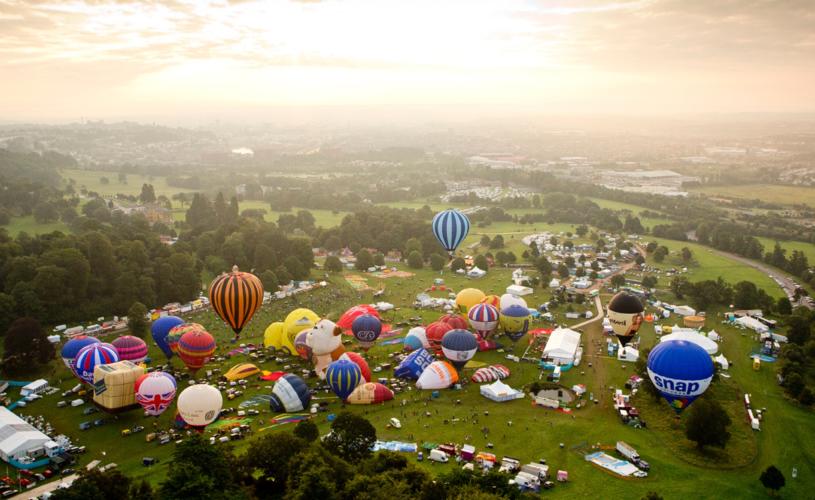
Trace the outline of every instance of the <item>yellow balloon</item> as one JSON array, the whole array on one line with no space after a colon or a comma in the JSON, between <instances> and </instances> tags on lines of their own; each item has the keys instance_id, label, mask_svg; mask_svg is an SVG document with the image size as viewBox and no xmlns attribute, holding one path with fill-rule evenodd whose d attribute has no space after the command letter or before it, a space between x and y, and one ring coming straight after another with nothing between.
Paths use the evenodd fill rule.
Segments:
<instances>
[{"instance_id":1,"label":"yellow balloon","mask_svg":"<svg viewBox=\"0 0 815 500\"><path fill-rule=\"evenodd\" d=\"M303 308L299 308L290 312L284 320L284 329L290 343L293 347L294 340L297 335L304 330L312 328L320 319L320 317L310 309Z\"/></svg>"},{"instance_id":2,"label":"yellow balloon","mask_svg":"<svg viewBox=\"0 0 815 500\"><path fill-rule=\"evenodd\" d=\"M285 326L283 322L274 322L268 326L264 333L264 347L272 347L276 349L285 349L291 354L297 353L296 352L293 342L290 341L285 333Z\"/></svg>"},{"instance_id":3,"label":"yellow balloon","mask_svg":"<svg viewBox=\"0 0 815 500\"><path fill-rule=\"evenodd\" d=\"M457 306L462 313L467 313L471 307L481 302L486 297L483 291L473 288L467 288L460 291L457 295L455 301Z\"/></svg>"}]
</instances>

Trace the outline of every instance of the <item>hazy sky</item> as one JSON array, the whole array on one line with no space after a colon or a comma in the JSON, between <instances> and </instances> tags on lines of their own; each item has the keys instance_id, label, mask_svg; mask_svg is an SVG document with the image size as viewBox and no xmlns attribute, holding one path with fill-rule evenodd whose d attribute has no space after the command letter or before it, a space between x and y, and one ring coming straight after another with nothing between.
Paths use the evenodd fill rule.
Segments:
<instances>
[{"instance_id":1,"label":"hazy sky","mask_svg":"<svg viewBox=\"0 0 815 500\"><path fill-rule=\"evenodd\" d=\"M538 113L643 113L772 111L776 112L815 111L815 1L647 0L593 1L438 0L232 1L177 0L138 2L89 0L84 1L0 0L0 120L58 120L87 118L178 119L184 115L199 119L241 116L261 117L283 107L365 107L387 118L399 113L515 112Z\"/></svg>"}]
</instances>

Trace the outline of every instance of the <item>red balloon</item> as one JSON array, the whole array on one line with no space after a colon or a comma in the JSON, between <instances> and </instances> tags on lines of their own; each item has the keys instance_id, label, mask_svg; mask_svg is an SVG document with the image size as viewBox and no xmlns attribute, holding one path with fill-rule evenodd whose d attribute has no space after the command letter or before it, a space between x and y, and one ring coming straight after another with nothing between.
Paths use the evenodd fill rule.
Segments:
<instances>
[{"instance_id":1,"label":"red balloon","mask_svg":"<svg viewBox=\"0 0 815 500\"><path fill-rule=\"evenodd\" d=\"M360 316L366 314L372 315L379 319L381 319L378 311L373 307L367 304L363 304L361 305L353 306L344 313L336 323L341 328L345 330L350 330L355 319Z\"/></svg>"},{"instance_id":2,"label":"red balloon","mask_svg":"<svg viewBox=\"0 0 815 500\"><path fill-rule=\"evenodd\" d=\"M342 354L338 359L346 359L356 364L360 369L365 382L371 382L371 371L367 362L362 356L357 353L348 351Z\"/></svg>"},{"instance_id":3,"label":"red balloon","mask_svg":"<svg viewBox=\"0 0 815 500\"><path fill-rule=\"evenodd\" d=\"M467 330L470 326L468 320L458 314L447 314L440 317L437 321L446 323L451 326L452 329L460 329Z\"/></svg>"},{"instance_id":4,"label":"red balloon","mask_svg":"<svg viewBox=\"0 0 815 500\"><path fill-rule=\"evenodd\" d=\"M426 327L426 336L431 349L437 352L441 352L441 344L443 336L449 331L455 329L449 324L442 321L437 321L432 323Z\"/></svg>"}]
</instances>

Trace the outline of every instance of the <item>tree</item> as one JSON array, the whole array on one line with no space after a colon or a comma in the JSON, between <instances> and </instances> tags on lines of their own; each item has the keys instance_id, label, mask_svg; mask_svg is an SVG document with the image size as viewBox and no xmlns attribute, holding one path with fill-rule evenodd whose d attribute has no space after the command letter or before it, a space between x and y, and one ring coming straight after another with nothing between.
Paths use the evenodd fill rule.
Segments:
<instances>
[{"instance_id":1,"label":"tree","mask_svg":"<svg viewBox=\"0 0 815 500\"><path fill-rule=\"evenodd\" d=\"M455 272L456 271L460 269L464 269L466 267L464 259L460 257L456 257L450 262L450 266L451 270Z\"/></svg>"},{"instance_id":2,"label":"tree","mask_svg":"<svg viewBox=\"0 0 815 500\"><path fill-rule=\"evenodd\" d=\"M788 328L787 333L788 340L793 343L802 346L808 341L811 335L811 330L812 330L810 322L804 317L797 315L792 315L787 320L787 324Z\"/></svg>"},{"instance_id":3,"label":"tree","mask_svg":"<svg viewBox=\"0 0 815 500\"><path fill-rule=\"evenodd\" d=\"M492 240L489 245L490 250L491 249L499 249L504 247L504 239L502 235L498 234Z\"/></svg>"},{"instance_id":4,"label":"tree","mask_svg":"<svg viewBox=\"0 0 815 500\"><path fill-rule=\"evenodd\" d=\"M309 420L303 420L297 424L293 430L294 435L302 439L307 442L312 442L316 441L319 437L319 430L317 426L313 421Z\"/></svg>"},{"instance_id":5,"label":"tree","mask_svg":"<svg viewBox=\"0 0 815 500\"><path fill-rule=\"evenodd\" d=\"M286 482L291 469L294 465L294 458L300 453L305 450L308 445L306 441L290 433L275 433L266 435L259 439L254 440L246 453L242 458L242 464L254 475L259 476L255 485L255 493L258 498L267 498L271 496L279 495L285 492ZM308 421L303 421L310 423L316 425Z\"/></svg>"},{"instance_id":6,"label":"tree","mask_svg":"<svg viewBox=\"0 0 815 500\"><path fill-rule=\"evenodd\" d=\"M340 272L344 269L342 263L338 257L333 255L327 257L325 261L324 267L326 271L331 272Z\"/></svg>"},{"instance_id":7,"label":"tree","mask_svg":"<svg viewBox=\"0 0 815 500\"><path fill-rule=\"evenodd\" d=\"M487 269L488 271L489 265L486 256L482 255L477 255L474 260L474 266L486 271Z\"/></svg>"},{"instance_id":8,"label":"tree","mask_svg":"<svg viewBox=\"0 0 815 500\"><path fill-rule=\"evenodd\" d=\"M356 255L355 269L362 271L364 271L373 266L373 258L369 251L365 249L361 249Z\"/></svg>"},{"instance_id":9,"label":"tree","mask_svg":"<svg viewBox=\"0 0 815 500\"><path fill-rule=\"evenodd\" d=\"M422 256L418 251L414 250L408 255L407 262L408 266L413 269L421 269L423 265L423 261Z\"/></svg>"},{"instance_id":10,"label":"tree","mask_svg":"<svg viewBox=\"0 0 815 500\"><path fill-rule=\"evenodd\" d=\"M430 254L430 267L435 271L441 271L444 267L446 260L443 256L436 253Z\"/></svg>"},{"instance_id":11,"label":"tree","mask_svg":"<svg viewBox=\"0 0 815 500\"><path fill-rule=\"evenodd\" d=\"M552 265L545 256L541 256L536 259L534 264L536 268L540 274L543 281L549 278L552 272Z\"/></svg>"},{"instance_id":12,"label":"tree","mask_svg":"<svg viewBox=\"0 0 815 500\"><path fill-rule=\"evenodd\" d=\"M575 231L578 236L582 238L583 237L588 233L588 227L584 224L582 224L577 227Z\"/></svg>"},{"instance_id":13,"label":"tree","mask_svg":"<svg viewBox=\"0 0 815 500\"><path fill-rule=\"evenodd\" d=\"M790 315L792 312L792 305L789 299L785 296L778 298L776 305L776 311L781 315Z\"/></svg>"},{"instance_id":14,"label":"tree","mask_svg":"<svg viewBox=\"0 0 815 500\"><path fill-rule=\"evenodd\" d=\"M486 234L485 234L481 237L480 241L480 245L482 246L489 247L491 242L490 237Z\"/></svg>"},{"instance_id":15,"label":"tree","mask_svg":"<svg viewBox=\"0 0 815 500\"><path fill-rule=\"evenodd\" d=\"M782 472L774 465L770 465L766 470L762 472L759 479L764 487L772 491L774 496L785 484L785 478Z\"/></svg>"},{"instance_id":16,"label":"tree","mask_svg":"<svg viewBox=\"0 0 815 500\"><path fill-rule=\"evenodd\" d=\"M654 261L658 263L662 263L667 255L668 255L669 251L666 246L659 246L653 253Z\"/></svg>"},{"instance_id":17,"label":"tree","mask_svg":"<svg viewBox=\"0 0 815 500\"><path fill-rule=\"evenodd\" d=\"M5 334L9 326L18 314L16 303L13 296L5 293L0 293L0 333Z\"/></svg>"},{"instance_id":18,"label":"tree","mask_svg":"<svg viewBox=\"0 0 815 500\"><path fill-rule=\"evenodd\" d=\"M691 262L693 255L692 256L692 251L687 247L683 247L681 250L681 257L683 262L687 264Z\"/></svg>"},{"instance_id":19,"label":"tree","mask_svg":"<svg viewBox=\"0 0 815 500\"><path fill-rule=\"evenodd\" d=\"M419 239L414 237L407 240L405 244L405 248L404 255L410 255L414 251L416 251L423 255L423 248L422 243Z\"/></svg>"},{"instance_id":20,"label":"tree","mask_svg":"<svg viewBox=\"0 0 815 500\"><path fill-rule=\"evenodd\" d=\"M654 241L650 242L646 245L646 252L649 253L653 253L658 247L658 243Z\"/></svg>"},{"instance_id":21,"label":"tree","mask_svg":"<svg viewBox=\"0 0 815 500\"><path fill-rule=\"evenodd\" d=\"M564 279L569 277L570 273L569 268L563 263L562 263L558 265L557 271L559 276Z\"/></svg>"},{"instance_id":22,"label":"tree","mask_svg":"<svg viewBox=\"0 0 815 500\"><path fill-rule=\"evenodd\" d=\"M645 496L642 497L642 500L663 500L663 497L657 493L652 491L648 491Z\"/></svg>"},{"instance_id":23,"label":"tree","mask_svg":"<svg viewBox=\"0 0 815 500\"><path fill-rule=\"evenodd\" d=\"M808 387L804 387L800 392L798 396L798 400L800 404L804 406L808 406L812 405L815 400L815 395L812 390Z\"/></svg>"},{"instance_id":24,"label":"tree","mask_svg":"<svg viewBox=\"0 0 815 500\"><path fill-rule=\"evenodd\" d=\"M650 289L655 287L658 281L658 278L652 275L647 275L642 278L641 282L643 287L647 289Z\"/></svg>"},{"instance_id":25,"label":"tree","mask_svg":"<svg viewBox=\"0 0 815 500\"><path fill-rule=\"evenodd\" d=\"M693 286L687 278L683 276L676 276L670 281L669 287L671 291L678 299L682 299L685 295L690 293L693 287Z\"/></svg>"},{"instance_id":26,"label":"tree","mask_svg":"<svg viewBox=\"0 0 815 500\"><path fill-rule=\"evenodd\" d=\"M237 462L229 447L220 445L212 445L196 432L175 447L167 478L159 486L159 497L163 500L178 500L194 498L222 499L241 498L245 497L235 476Z\"/></svg>"},{"instance_id":27,"label":"tree","mask_svg":"<svg viewBox=\"0 0 815 500\"><path fill-rule=\"evenodd\" d=\"M625 277L623 274L618 273L618 274L613 275L610 280L610 283L613 288L618 288L625 285L626 282Z\"/></svg>"},{"instance_id":28,"label":"tree","mask_svg":"<svg viewBox=\"0 0 815 500\"><path fill-rule=\"evenodd\" d=\"M274 291L278 289L279 282L279 278L272 270L266 270L261 273L259 277L263 286L264 290L270 292Z\"/></svg>"},{"instance_id":29,"label":"tree","mask_svg":"<svg viewBox=\"0 0 815 500\"><path fill-rule=\"evenodd\" d=\"M141 192L139 196L139 200L142 204L153 203L156 201L156 196L154 188L151 184L144 183L141 189Z\"/></svg>"},{"instance_id":30,"label":"tree","mask_svg":"<svg viewBox=\"0 0 815 500\"><path fill-rule=\"evenodd\" d=\"M724 447L730 438L730 434L727 429L731 423L731 419L719 402L712 398L700 398L690 407L685 423L685 434L688 439L697 443L697 448L702 449L706 446Z\"/></svg>"},{"instance_id":31,"label":"tree","mask_svg":"<svg viewBox=\"0 0 815 500\"><path fill-rule=\"evenodd\" d=\"M83 468L78 479L73 482L69 488L60 488L55 490L50 498L58 500L77 500L123 498L136 498L130 495L133 491L131 479L117 470L102 472L97 469L87 470ZM152 498L152 490L150 488L150 496L146 498Z\"/></svg>"},{"instance_id":32,"label":"tree","mask_svg":"<svg viewBox=\"0 0 815 500\"><path fill-rule=\"evenodd\" d=\"M371 455L371 448L376 440L376 431L373 425L364 418L348 412L341 412L332 424L331 433L323 439L323 446L332 453L348 461L352 462L366 458Z\"/></svg>"},{"instance_id":33,"label":"tree","mask_svg":"<svg viewBox=\"0 0 815 500\"><path fill-rule=\"evenodd\" d=\"M2 366L5 373L11 375L37 371L40 366L48 363L54 356L55 351L53 346L47 339L43 328L37 320L29 317L23 317L15 320L10 326L5 335Z\"/></svg>"},{"instance_id":34,"label":"tree","mask_svg":"<svg viewBox=\"0 0 815 500\"><path fill-rule=\"evenodd\" d=\"M374 264L377 266L384 266L385 264L384 254L380 253L382 252L378 252L373 256L374 260Z\"/></svg>"},{"instance_id":35,"label":"tree","mask_svg":"<svg viewBox=\"0 0 815 500\"><path fill-rule=\"evenodd\" d=\"M139 302L134 302L128 310L127 314L128 320L128 327L132 334L138 337L144 337L147 331L148 324L147 316L148 312L146 306Z\"/></svg>"}]
</instances>

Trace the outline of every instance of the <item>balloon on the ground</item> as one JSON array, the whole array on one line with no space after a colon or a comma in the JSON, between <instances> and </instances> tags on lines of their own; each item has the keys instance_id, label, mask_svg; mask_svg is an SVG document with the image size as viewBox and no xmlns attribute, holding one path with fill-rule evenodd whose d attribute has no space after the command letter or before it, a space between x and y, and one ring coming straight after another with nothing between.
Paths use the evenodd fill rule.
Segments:
<instances>
[{"instance_id":1,"label":"balloon on the ground","mask_svg":"<svg viewBox=\"0 0 815 500\"><path fill-rule=\"evenodd\" d=\"M395 393L381 383L369 383L360 384L347 398L347 402L351 404L374 404L392 400Z\"/></svg>"},{"instance_id":2,"label":"balloon on the ground","mask_svg":"<svg viewBox=\"0 0 815 500\"><path fill-rule=\"evenodd\" d=\"M184 320L175 316L165 316L159 318L152 323L151 328L151 334L154 341L159 348L169 360L173 356L173 352L167 342L167 337L171 329L184 323Z\"/></svg>"},{"instance_id":3,"label":"balloon on the ground","mask_svg":"<svg viewBox=\"0 0 815 500\"><path fill-rule=\"evenodd\" d=\"M302 359L306 360L310 360L312 355L312 351L307 342L308 330L304 330L297 334L294 340L294 347L297 353Z\"/></svg>"},{"instance_id":4,"label":"balloon on the ground","mask_svg":"<svg viewBox=\"0 0 815 500\"><path fill-rule=\"evenodd\" d=\"M178 354L178 343L181 337L188 332L197 331L206 331L204 327L197 323L184 323L184 324L174 327L170 330L166 338L166 342L173 353Z\"/></svg>"},{"instance_id":5,"label":"balloon on the ground","mask_svg":"<svg viewBox=\"0 0 815 500\"><path fill-rule=\"evenodd\" d=\"M106 412L115 414L137 408L139 405L136 399L135 383L145 372L144 368L130 361L125 360L114 363L97 365L94 370L93 387L93 403Z\"/></svg>"},{"instance_id":6,"label":"balloon on the ground","mask_svg":"<svg viewBox=\"0 0 815 500\"><path fill-rule=\"evenodd\" d=\"M288 373L280 377L276 382L273 388L270 403L270 408L276 412L297 412L302 411L308 407L311 399L311 393L306 383L303 379L296 375Z\"/></svg>"},{"instance_id":7,"label":"balloon on the ground","mask_svg":"<svg viewBox=\"0 0 815 500\"><path fill-rule=\"evenodd\" d=\"M446 314L439 317L437 321L446 323L454 329L467 329L469 326L468 320L466 318L466 314L463 316L459 314Z\"/></svg>"},{"instance_id":8,"label":"balloon on the ground","mask_svg":"<svg viewBox=\"0 0 815 500\"><path fill-rule=\"evenodd\" d=\"M344 352L338 359L342 360L346 360L350 361L354 363L360 368L363 379L367 382L371 382L371 371L367 362L362 356L357 353L353 352Z\"/></svg>"},{"instance_id":9,"label":"balloon on the ground","mask_svg":"<svg viewBox=\"0 0 815 500\"><path fill-rule=\"evenodd\" d=\"M497 309L500 310L500 297L496 295L488 295L480 302L482 303L491 305Z\"/></svg>"},{"instance_id":10,"label":"balloon on the ground","mask_svg":"<svg viewBox=\"0 0 815 500\"><path fill-rule=\"evenodd\" d=\"M274 322L267 327L264 333L264 346L270 348L279 349L289 354L293 354L296 352L296 348L286 333L285 322Z\"/></svg>"},{"instance_id":11,"label":"balloon on the ground","mask_svg":"<svg viewBox=\"0 0 815 500\"><path fill-rule=\"evenodd\" d=\"M433 233L441 245L448 253L451 257L459 245L466 237L469 231L470 226L470 222L467 216L457 210L449 209L438 213L434 217L431 224Z\"/></svg>"},{"instance_id":12,"label":"balloon on the ground","mask_svg":"<svg viewBox=\"0 0 815 500\"><path fill-rule=\"evenodd\" d=\"M306 343L312 351L312 359L314 363L315 371L321 379L324 379L326 370L331 361L341 356L344 351L342 344L342 329L329 320L324 319L319 321L307 332Z\"/></svg>"},{"instance_id":13,"label":"balloon on the ground","mask_svg":"<svg viewBox=\"0 0 815 500\"><path fill-rule=\"evenodd\" d=\"M528 309L519 305L515 304L501 310L499 321L508 337L514 342L523 337L528 332L530 317L530 313Z\"/></svg>"},{"instance_id":14,"label":"balloon on the ground","mask_svg":"<svg viewBox=\"0 0 815 500\"><path fill-rule=\"evenodd\" d=\"M350 308L343 314L337 322L337 325L344 330L351 330L354 320L360 316L367 314L375 317L380 318L379 312L373 306L366 304L360 304L362 305L357 305Z\"/></svg>"},{"instance_id":15,"label":"balloon on the ground","mask_svg":"<svg viewBox=\"0 0 815 500\"><path fill-rule=\"evenodd\" d=\"M257 366L251 363L239 363L231 368L224 374L224 378L228 381L236 381L259 374L260 370Z\"/></svg>"},{"instance_id":16,"label":"balloon on the ground","mask_svg":"<svg viewBox=\"0 0 815 500\"><path fill-rule=\"evenodd\" d=\"M471 288L465 288L456 295L455 302L459 312L466 314L470 308L479 303L486 297L482 290Z\"/></svg>"},{"instance_id":17,"label":"balloon on the ground","mask_svg":"<svg viewBox=\"0 0 815 500\"><path fill-rule=\"evenodd\" d=\"M513 305L517 305L528 309L527 302L522 298L508 293L501 295L499 302L499 310L502 311L507 308Z\"/></svg>"},{"instance_id":18,"label":"balloon on the ground","mask_svg":"<svg viewBox=\"0 0 815 500\"><path fill-rule=\"evenodd\" d=\"M710 357L703 348L691 342L679 340L658 343L648 355L647 369L649 377L657 389L676 412L680 413L698 397L704 393L710 385L714 372L714 366Z\"/></svg>"},{"instance_id":19,"label":"balloon on the ground","mask_svg":"<svg viewBox=\"0 0 815 500\"><path fill-rule=\"evenodd\" d=\"M79 351L74 361L74 372L79 379L89 384L93 384L93 379L95 367L99 365L114 363L119 361L118 353L113 345L100 342L91 344L86 346Z\"/></svg>"},{"instance_id":20,"label":"balloon on the ground","mask_svg":"<svg viewBox=\"0 0 815 500\"><path fill-rule=\"evenodd\" d=\"M429 348L433 350L438 353L441 349L441 343L444 335L449 331L453 329L450 325L444 322L435 321L426 327L426 338L429 344Z\"/></svg>"},{"instance_id":21,"label":"balloon on the ground","mask_svg":"<svg viewBox=\"0 0 815 500\"><path fill-rule=\"evenodd\" d=\"M74 361L80 350L89 345L102 342L98 338L90 336L79 335L66 342L61 351L61 356L63 361L67 368L71 369L73 372Z\"/></svg>"},{"instance_id":22,"label":"balloon on the ground","mask_svg":"<svg viewBox=\"0 0 815 500\"><path fill-rule=\"evenodd\" d=\"M284 320L284 331L289 343L293 346L294 340L299 333L314 327L314 326L321 318L313 311L306 308L298 308L289 313ZM290 352L294 355L294 349Z\"/></svg>"},{"instance_id":23,"label":"balloon on the ground","mask_svg":"<svg viewBox=\"0 0 815 500\"><path fill-rule=\"evenodd\" d=\"M416 380L432 362L436 359L430 352L423 348L420 348L410 353L397 367L394 372L395 377Z\"/></svg>"},{"instance_id":24,"label":"balloon on the ground","mask_svg":"<svg viewBox=\"0 0 815 500\"><path fill-rule=\"evenodd\" d=\"M444 336L442 342L442 350L445 356L458 370L462 369L467 362L473 358L478 349L478 344L475 336L470 331L457 329L447 332Z\"/></svg>"},{"instance_id":25,"label":"balloon on the ground","mask_svg":"<svg viewBox=\"0 0 815 500\"><path fill-rule=\"evenodd\" d=\"M239 271L237 266L233 266L231 273L224 273L215 278L209 286L209 299L213 308L220 318L230 326L235 333L235 337L238 338L242 330L262 304L264 293L262 284L258 277L250 273Z\"/></svg>"},{"instance_id":26,"label":"balloon on the ground","mask_svg":"<svg viewBox=\"0 0 815 500\"><path fill-rule=\"evenodd\" d=\"M499 364L477 369L471 379L472 381L478 383L490 382L507 378L510 374L510 370L504 365Z\"/></svg>"},{"instance_id":27,"label":"balloon on the ground","mask_svg":"<svg viewBox=\"0 0 815 500\"><path fill-rule=\"evenodd\" d=\"M481 302L472 307L468 312L468 316L470 324L480 338L485 339L489 337L497 328L499 321L499 311L493 305Z\"/></svg>"},{"instance_id":28,"label":"balloon on the ground","mask_svg":"<svg viewBox=\"0 0 815 500\"><path fill-rule=\"evenodd\" d=\"M424 370L417 381L416 386L419 389L428 390L448 388L459 380L457 371L450 363L443 361L434 361Z\"/></svg>"},{"instance_id":29,"label":"balloon on the ground","mask_svg":"<svg viewBox=\"0 0 815 500\"><path fill-rule=\"evenodd\" d=\"M147 357L148 351L148 346L143 340L137 337L129 335L124 335L113 340L112 344L117 350L120 360L126 360L137 364L142 362Z\"/></svg>"},{"instance_id":30,"label":"balloon on the ground","mask_svg":"<svg viewBox=\"0 0 815 500\"><path fill-rule=\"evenodd\" d=\"M194 373L199 369L210 359L216 348L216 343L212 335L205 331L200 330L186 332L178 342L178 354L188 369Z\"/></svg>"},{"instance_id":31,"label":"balloon on the ground","mask_svg":"<svg viewBox=\"0 0 815 500\"><path fill-rule=\"evenodd\" d=\"M328 367L326 373L326 382L331 389L343 402L363 380L362 373L358 365L349 360L340 359L331 363Z\"/></svg>"},{"instance_id":32,"label":"balloon on the ground","mask_svg":"<svg viewBox=\"0 0 815 500\"><path fill-rule=\"evenodd\" d=\"M222 408L223 402L223 397L218 389L208 384L197 384L188 387L181 392L178 397L177 406L179 413L185 422L191 426L202 427L214 422L218 417Z\"/></svg>"},{"instance_id":33,"label":"balloon on the ground","mask_svg":"<svg viewBox=\"0 0 815 500\"><path fill-rule=\"evenodd\" d=\"M380 336L382 329L382 324L379 318L369 314L364 314L357 317L352 323L352 332L361 347L366 350L373 346L376 340Z\"/></svg>"},{"instance_id":34,"label":"balloon on the ground","mask_svg":"<svg viewBox=\"0 0 815 500\"><path fill-rule=\"evenodd\" d=\"M430 345L427 338L425 327L414 327L409 330L403 342L404 349L410 351L422 348L428 348Z\"/></svg>"},{"instance_id":35,"label":"balloon on the ground","mask_svg":"<svg viewBox=\"0 0 815 500\"><path fill-rule=\"evenodd\" d=\"M176 394L177 386L176 380L170 374L159 371L143 374L135 383L136 400L148 415L157 416L161 414L167 409L174 399Z\"/></svg>"},{"instance_id":36,"label":"balloon on the ground","mask_svg":"<svg viewBox=\"0 0 815 500\"><path fill-rule=\"evenodd\" d=\"M614 296L609 303L607 308L608 312L608 318L614 332L624 348L630 340L637 332L644 319L643 314L644 308L639 298L625 291L621 291Z\"/></svg>"}]
</instances>

